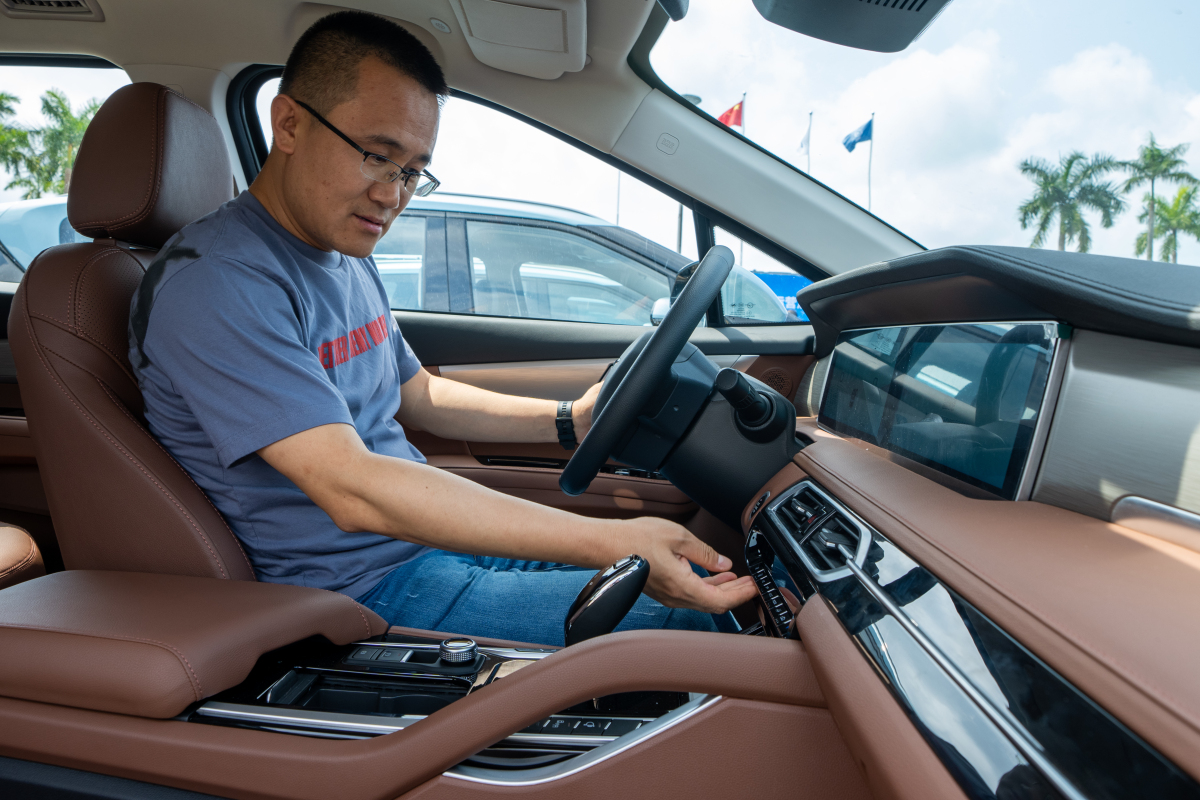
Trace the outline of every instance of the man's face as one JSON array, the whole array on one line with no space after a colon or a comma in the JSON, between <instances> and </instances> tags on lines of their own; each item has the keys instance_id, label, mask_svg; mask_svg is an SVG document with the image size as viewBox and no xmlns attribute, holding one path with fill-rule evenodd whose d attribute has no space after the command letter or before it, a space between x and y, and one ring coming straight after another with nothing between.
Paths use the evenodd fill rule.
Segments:
<instances>
[{"instance_id":1,"label":"man's face","mask_svg":"<svg viewBox=\"0 0 1200 800\"><path fill-rule=\"evenodd\" d=\"M303 109L292 103L295 121L290 142L283 142L277 129L276 142L291 150L283 177L283 195L296 227L311 244L358 258L368 257L411 198L401 179L391 183L374 182L360 171L364 157ZM361 62L355 96L324 115L328 121L366 151L385 156L405 168L420 171L429 164L437 136L439 112L437 98L414 80L372 57ZM292 102L286 98L277 98L275 102Z\"/></svg>"}]
</instances>

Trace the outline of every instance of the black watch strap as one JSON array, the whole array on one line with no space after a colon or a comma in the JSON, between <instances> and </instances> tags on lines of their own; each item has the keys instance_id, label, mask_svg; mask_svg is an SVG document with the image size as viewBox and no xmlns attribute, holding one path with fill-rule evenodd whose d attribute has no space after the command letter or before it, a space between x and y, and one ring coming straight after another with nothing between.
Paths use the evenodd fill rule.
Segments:
<instances>
[{"instance_id":1,"label":"black watch strap","mask_svg":"<svg viewBox=\"0 0 1200 800\"><path fill-rule=\"evenodd\" d=\"M558 406L556 418L556 424L559 443L565 450L574 450L577 445L572 415L573 401L564 400L558 402Z\"/></svg>"}]
</instances>

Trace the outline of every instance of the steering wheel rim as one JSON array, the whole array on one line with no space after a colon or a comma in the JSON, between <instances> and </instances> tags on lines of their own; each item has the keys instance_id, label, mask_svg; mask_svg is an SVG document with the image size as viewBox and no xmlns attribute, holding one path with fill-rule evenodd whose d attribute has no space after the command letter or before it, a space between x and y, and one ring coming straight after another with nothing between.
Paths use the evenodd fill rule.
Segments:
<instances>
[{"instance_id":1,"label":"steering wheel rim","mask_svg":"<svg viewBox=\"0 0 1200 800\"><path fill-rule=\"evenodd\" d=\"M726 246L716 245L707 252L679 296L630 367L564 468L559 480L560 487L567 495L578 495L585 491L649 400L658 384L686 345L691 334L718 295L734 265L734 254Z\"/></svg>"}]
</instances>

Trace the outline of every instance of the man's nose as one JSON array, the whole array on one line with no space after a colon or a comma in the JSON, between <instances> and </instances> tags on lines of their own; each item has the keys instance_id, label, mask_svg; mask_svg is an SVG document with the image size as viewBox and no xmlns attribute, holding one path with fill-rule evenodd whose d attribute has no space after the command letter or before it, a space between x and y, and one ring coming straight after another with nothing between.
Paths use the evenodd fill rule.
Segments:
<instances>
[{"instance_id":1,"label":"man's nose","mask_svg":"<svg viewBox=\"0 0 1200 800\"><path fill-rule=\"evenodd\" d=\"M390 183L373 181L368 193L369 198L385 208L401 209L406 205L409 194L403 190L400 179Z\"/></svg>"}]
</instances>

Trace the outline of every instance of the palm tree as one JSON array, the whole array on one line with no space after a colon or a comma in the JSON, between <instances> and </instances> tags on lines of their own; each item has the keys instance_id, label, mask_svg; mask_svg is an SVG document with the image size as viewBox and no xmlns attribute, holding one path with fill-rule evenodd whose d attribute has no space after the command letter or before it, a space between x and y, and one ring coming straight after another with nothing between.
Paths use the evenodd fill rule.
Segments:
<instances>
[{"instance_id":1,"label":"palm tree","mask_svg":"<svg viewBox=\"0 0 1200 800\"><path fill-rule=\"evenodd\" d=\"M51 89L42 96L42 113L51 122L50 126L41 130L41 142L45 156L52 174L61 176L55 187L61 194L69 191L70 180L76 153L87 127L100 105L97 99L93 99L84 104L78 113L73 112L69 99L61 90Z\"/></svg>"},{"instance_id":2,"label":"palm tree","mask_svg":"<svg viewBox=\"0 0 1200 800\"><path fill-rule=\"evenodd\" d=\"M50 124L41 128L26 128L8 123L15 110L16 96L0 92L0 164L13 175L5 189L24 189L24 199L38 198L48 194L64 194L68 190L75 157L84 133L99 106L97 99L88 100L76 113L64 92L53 88L42 96L42 112Z\"/></svg>"},{"instance_id":3,"label":"palm tree","mask_svg":"<svg viewBox=\"0 0 1200 800\"><path fill-rule=\"evenodd\" d=\"M19 161L17 154L23 145L28 133L20 127L10 124L10 120L16 114L16 106L20 98L8 93L0 92L0 164L9 169L14 169Z\"/></svg>"},{"instance_id":4,"label":"palm tree","mask_svg":"<svg viewBox=\"0 0 1200 800\"><path fill-rule=\"evenodd\" d=\"M1197 186L1186 186L1180 188L1172 202L1168 203L1160 198L1155 198L1153 206L1155 225L1155 237L1164 239L1160 256L1161 260L1178 264L1178 238L1181 233L1189 235L1200 241L1200 207L1196 205ZM1143 232L1137 236L1135 247L1136 255L1140 256L1149 249L1150 241L1149 232ZM1146 209L1142 211L1138 218L1139 222L1147 222L1152 208L1148 202Z\"/></svg>"},{"instance_id":5,"label":"palm tree","mask_svg":"<svg viewBox=\"0 0 1200 800\"><path fill-rule=\"evenodd\" d=\"M1118 163L1120 168L1130 173L1130 177L1123 183L1122 192L1128 192L1143 185L1148 185L1150 190L1147 199L1145 218L1147 222L1146 248L1147 260L1153 260L1153 245L1156 234L1156 201L1155 186L1158 181L1194 186L1200 181L1185 170L1186 164L1182 157L1188 148L1189 144L1181 144L1165 149L1160 147L1151 132L1148 144L1140 146L1137 159Z\"/></svg>"},{"instance_id":6,"label":"palm tree","mask_svg":"<svg viewBox=\"0 0 1200 800\"><path fill-rule=\"evenodd\" d=\"M1020 164L1020 172L1036 184L1035 194L1018 208L1021 229L1036 225L1031 247L1042 247L1056 216L1058 221L1058 250L1065 250L1068 243L1078 242L1078 252L1088 252L1091 244L1090 228L1082 213L1087 209L1101 214L1101 224L1105 229L1112 226L1114 216L1124 210L1125 204L1113 184L1101 180L1104 175L1118 167L1118 162L1110 156L1098 154L1089 159L1082 152L1076 151L1061 157L1057 166L1041 158L1028 158Z\"/></svg>"}]
</instances>

